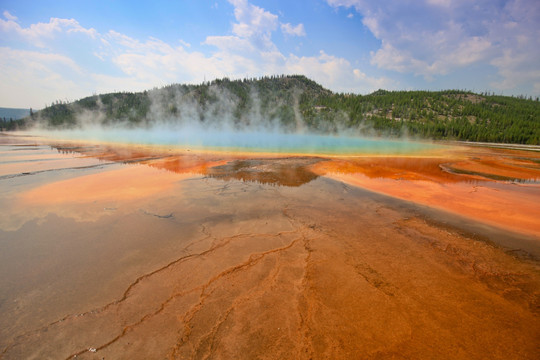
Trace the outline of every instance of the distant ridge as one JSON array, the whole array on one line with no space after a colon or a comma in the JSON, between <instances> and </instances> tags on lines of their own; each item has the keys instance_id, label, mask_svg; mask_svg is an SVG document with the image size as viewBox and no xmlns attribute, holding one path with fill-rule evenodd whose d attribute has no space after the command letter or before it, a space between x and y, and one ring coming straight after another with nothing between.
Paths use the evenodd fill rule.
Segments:
<instances>
[{"instance_id":1,"label":"distant ridge","mask_svg":"<svg viewBox=\"0 0 540 360\"><path fill-rule=\"evenodd\" d=\"M29 116L30 114L30 110L29 108L25 109L19 108L6 108L0 107L0 121L8 122L10 120L17 120L22 119Z\"/></svg>"},{"instance_id":2,"label":"distant ridge","mask_svg":"<svg viewBox=\"0 0 540 360\"><path fill-rule=\"evenodd\" d=\"M316 133L332 134L343 132L376 136L410 136L422 138L540 145L540 99L502 96L486 93L478 94L463 90L427 91L393 91L379 90L367 95L335 93L302 75L280 75L240 80L220 79L196 85L177 84L137 93L121 92L90 96L71 103L58 102L22 120L9 124L4 124L4 129L22 128L38 124L46 128L69 128L89 123L101 125L121 124L128 127L147 126L157 123L183 124L189 122L204 124L230 124L233 128L246 129L265 124L274 126L285 132L309 131Z\"/></svg>"}]
</instances>

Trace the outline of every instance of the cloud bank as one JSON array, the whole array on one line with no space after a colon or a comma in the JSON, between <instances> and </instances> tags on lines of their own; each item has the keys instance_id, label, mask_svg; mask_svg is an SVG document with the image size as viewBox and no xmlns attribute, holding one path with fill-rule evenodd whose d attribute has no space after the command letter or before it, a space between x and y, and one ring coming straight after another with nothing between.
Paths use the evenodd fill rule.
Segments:
<instances>
[{"instance_id":1,"label":"cloud bank","mask_svg":"<svg viewBox=\"0 0 540 360\"><path fill-rule=\"evenodd\" d=\"M48 20L25 25L13 12L1 8L0 27L0 106L41 108L55 100L74 100L91 94L118 91L139 91L174 83L200 83L206 79L256 77L275 74L303 74L334 91L366 93L382 88L389 89L428 88L442 78L439 86L449 79L467 80L465 87L473 85L477 89L538 96L540 91L540 2L536 0L454 0L406 0L400 1L326 0L328 14L342 13L342 22L359 23L357 41L346 46L365 50L366 32L374 41L371 50L362 55L357 51L350 55L323 42L309 51L286 50L281 38L300 49L302 42L319 44L313 34L316 23L294 22L280 11L270 11L246 0L229 0L219 4L219 16L230 16L230 26L224 33L206 34L200 44L188 43L180 34L173 40L154 37L141 38L113 29L97 30L72 18L53 17ZM210 7L217 12L218 3Z\"/></svg>"},{"instance_id":2,"label":"cloud bank","mask_svg":"<svg viewBox=\"0 0 540 360\"><path fill-rule=\"evenodd\" d=\"M47 23L36 23L24 28L15 16L5 10L0 21L0 34L10 39L9 43L25 44L25 51L9 46L1 47L0 68L0 82L17 85L9 89L4 87L0 92L0 97L6 105L25 107L32 106L40 108L56 99L73 100L90 94L124 90L139 91L172 83L199 83L206 79L255 77L272 74L304 74L334 91L357 92L368 92L381 87L392 87L392 82L387 78L370 76L355 67L345 58L329 55L322 51L312 56L299 56L292 54L283 54L271 38L278 30L288 37L306 37L306 30L303 24L280 23L279 16L243 0L229 0L234 9L234 21L229 34L207 36L202 45L211 48L209 54L191 49L191 45L179 38L175 44L157 38L137 39L114 30L101 33L92 28L85 28L75 19L51 18ZM74 53L70 49L84 49L83 53ZM105 63L110 71L101 71Z\"/></svg>"},{"instance_id":3,"label":"cloud bank","mask_svg":"<svg viewBox=\"0 0 540 360\"><path fill-rule=\"evenodd\" d=\"M409 0L399 1L381 0L377 1L359 0L326 0L330 5L339 8L355 9L363 18L363 23L381 42L381 47L371 54L371 63L379 68L404 73L413 73L429 80L472 65L493 66L497 71L498 79L493 79L490 84L494 89L505 90L512 89L524 84L532 84L532 89L536 94L540 93L540 2L536 0L480 0L472 2L468 0L427 0L423 1Z\"/></svg>"}]
</instances>

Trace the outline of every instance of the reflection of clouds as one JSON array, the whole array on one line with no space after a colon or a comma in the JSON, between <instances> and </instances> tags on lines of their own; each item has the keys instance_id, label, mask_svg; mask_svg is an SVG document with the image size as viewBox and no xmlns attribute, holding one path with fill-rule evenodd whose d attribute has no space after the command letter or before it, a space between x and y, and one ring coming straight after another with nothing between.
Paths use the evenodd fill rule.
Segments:
<instances>
[{"instance_id":1,"label":"reflection of clouds","mask_svg":"<svg viewBox=\"0 0 540 360\"><path fill-rule=\"evenodd\" d=\"M83 207L70 204L57 204L23 205L15 200L5 208L9 208L9 217L0 217L0 229L4 231L17 231L28 222L36 220L38 224L43 223L49 214L54 214L60 217L73 219L78 222L94 222L100 219L101 217L113 213L100 204L88 204Z\"/></svg>"},{"instance_id":2,"label":"reflection of clouds","mask_svg":"<svg viewBox=\"0 0 540 360\"><path fill-rule=\"evenodd\" d=\"M119 169L103 171L95 174L85 175L65 180L55 181L22 192L6 200L3 207L9 213L9 217L0 217L0 228L6 231L16 231L27 222L36 219L40 222L50 214L55 214L61 217L70 218L81 222L96 221L102 217L121 211L136 211L139 204L155 197L178 186L179 181L193 176L189 174L181 176L175 173L157 170L146 166L127 166ZM178 195L177 188L174 195Z\"/></svg>"},{"instance_id":3,"label":"reflection of clouds","mask_svg":"<svg viewBox=\"0 0 540 360\"><path fill-rule=\"evenodd\" d=\"M78 157L73 153L56 152L52 150L47 146L39 145L29 145L25 146L17 145L4 145L6 139L2 139L2 147L0 153L0 160L1 164L0 171L0 176L16 176L17 174L37 172L48 170L57 170L78 167L90 166L102 164L101 160L90 158L84 158Z\"/></svg>"}]
</instances>

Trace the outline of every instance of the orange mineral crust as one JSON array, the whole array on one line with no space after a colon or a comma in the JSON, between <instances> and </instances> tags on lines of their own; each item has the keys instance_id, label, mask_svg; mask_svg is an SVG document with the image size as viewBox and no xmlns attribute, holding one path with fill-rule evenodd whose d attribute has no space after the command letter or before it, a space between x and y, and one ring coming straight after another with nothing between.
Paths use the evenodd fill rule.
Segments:
<instances>
[{"instance_id":1,"label":"orange mineral crust","mask_svg":"<svg viewBox=\"0 0 540 360\"><path fill-rule=\"evenodd\" d=\"M367 189L417 203L450 211L476 220L534 236L540 238L540 223L537 218L540 213L540 186L537 182L540 177L540 165L534 161L539 157L536 153L513 152L511 157L498 156L488 151L481 151L466 159L452 158L416 158L412 157L390 158L372 158L368 157L342 160L336 159L315 164L312 168L314 172Z\"/></svg>"},{"instance_id":2,"label":"orange mineral crust","mask_svg":"<svg viewBox=\"0 0 540 360\"><path fill-rule=\"evenodd\" d=\"M177 176L173 176L162 171L154 171L150 168L143 166L133 166L95 174L81 176L46 184L20 194L21 201L25 204L49 204L90 203L104 200L127 201L135 199L149 197L168 190L181 179Z\"/></svg>"},{"instance_id":3,"label":"orange mineral crust","mask_svg":"<svg viewBox=\"0 0 540 360\"><path fill-rule=\"evenodd\" d=\"M492 149L475 149L474 154L463 160L444 165L446 170L460 174L467 174L483 176L491 179L524 182L540 182L540 152Z\"/></svg>"},{"instance_id":4,"label":"orange mineral crust","mask_svg":"<svg viewBox=\"0 0 540 360\"><path fill-rule=\"evenodd\" d=\"M430 157L402 158L335 158L190 152L159 148L95 144L31 145L25 150L43 152L35 161L20 156L20 138L0 140L0 162L15 164L18 171L0 176L0 359L377 359L538 359L540 355L540 247L533 218L537 213L538 185L491 178L494 173L503 177L501 170L484 159L504 155L513 168L535 166L528 155L478 149ZM476 217L456 209L463 216L449 215L447 204L486 213ZM503 214L511 214L516 232L504 231ZM64 165L40 160L58 157L67 161ZM482 172L470 165L480 161ZM497 218L497 226L484 225Z\"/></svg>"}]
</instances>

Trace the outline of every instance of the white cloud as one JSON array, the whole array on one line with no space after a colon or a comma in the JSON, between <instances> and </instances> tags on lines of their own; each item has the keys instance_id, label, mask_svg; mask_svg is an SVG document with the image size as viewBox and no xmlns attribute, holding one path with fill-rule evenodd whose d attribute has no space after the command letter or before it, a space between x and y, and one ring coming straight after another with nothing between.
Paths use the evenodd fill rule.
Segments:
<instances>
[{"instance_id":1,"label":"white cloud","mask_svg":"<svg viewBox=\"0 0 540 360\"><path fill-rule=\"evenodd\" d=\"M377 19L374 17L369 17L367 16L363 18L363 24L373 33L375 37L380 39L384 41L384 39L381 39L381 32L379 28L379 24Z\"/></svg>"},{"instance_id":2,"label":"white cloud","mask_svg":"<svg viewBox=\"0 0 540 360\"><path fill-rule=\"evenodd\" d=\"M98 34L96 30L92 28L87 29L83 27L74 19L67 19L51 18L48 23L39 23L30 25L30 27L26 28L21 27L17 21L18 19L5 10L3 14L6 20L0 18L0 32L4 33L12 37L17 37L29 42L34 46L41 47L45 47L46 41L52 39L57 35L62 33L71 34L80 33L95 39Z\"/></svg>"},{"instance_id":3,"label":"white cloud","mask_svg":"<svg viewBox=\"0 0 540 360\"><path fill-rule=\"evenodd\" d=\"M15 16L11 14L6 10L3 12L3 16L9 21L15 21L19 19Z\"/></svg>"},{"instance_id":4,"label":"white cloud","mask_svg":"<svg viewBox=\"0 0 540 360\"><path fill-rule=\"evenodd\" d=\"M304 74L332 90L347 92L369 92L381 87L393 87L393 83L385 78L375 78L352 66L346 59L327 54L323 51L314 56L284 55L272 40L272 34L278 30L299 36L305 36L304 25L280 24L278 16L242 0L232 0L236 22L232 24L230 33L217 36L208 36L202 45L211 49L206 54L192 49L190 45L180 39L172 43L156 38L138 39L113 30L103 33L81 26L77 20L53 18L47 23L37 23L23 28L14 16L4 11L4 19L0 19L0 37L17 39L23 45L34 50L19 50L7 47L1 48L0 67L0 81L4 85L0 98L3 102L2 106L40 107L55 100L68 97L72 100L98 92L123 91L139 91L172 83L197 83L203 80L223 77L238 78L260 76L271 74ZM66 46L71 41L78 46Z\"/></svg>"},{"instance_id":5,"label":"white cloud","mask_svg":"<svg viewBox=\"0 0 540 360\"><path fill-rule=\"evenodd\" d=\"M286 24L281 24L281 29L283 33L287 35L300 36L306 36L306 31L305 33L304 25L300 23L301 24L294 26L289 23L284 23Z\"/></svg>"},{"instance_id":6,"label":"white cloud","mask_svg":"<svg viewBox=\"0 0 540 360\"><path fill-rule=\"evenodd\" d=\"M235 7L235 18L238 22L233 25L233 35L217 36L210 36L206 38L205 44L215 46L219 50L211 57L213 65L218 66L216 73L222 73L226 76L243 77L261 76L267 74L303 74L336 91L357 92L367 92L377 89L383 83L391 87L391 82L387 79L377 79L366 76L362 77L355 76L354 70L348 61L344 59L328 55L322 51L318 56L305 56L299 57L291 54L287 56L281 53L271 39L272 32L275 31L278 20L277 16L244 1L230 1ZM294 26L289 23L281 23L282 32L290 35L305 36L305 30L302 23Z\"/></svg>"},{"instance_id":7,"label":"white cloud","mask_svg":"<svg viewBox=\"0 0 540 360\"><path fill-rule=\"evenodd\" d=\"M185 47L190 48L191 46L191 44L181 39L180 38L179 43Z\"/></svg>"},{"instance_id":8,"label":"white cloud","mask_svg":"<svg viewBox=\"0 0 540 360\"><path fill-rule=\"evenodd\" d=\"M429 80L475 64L493 65L502 79L491 84L500 89L509 89L529 85L533 88L540 87L540 78L538 74L540 54L540 2L536 0L509 0L501 3L489 0L481 0L473 2L465 0L443 0L405 1L398 2L387 0L372 1L364 0L326 0L330 5L336 7L354 8L363 18L363 23L381 42L381 48L372 53L372 64L383 69L420 75Z\"/></svg>"},{"instance_id":9,"label":"white cloud","mask_svg":"<svg viewBox=\"0 0 540 360\"><path fill-rule=\"evenodd\" d=\"M239 53L243 53L247 54L256 52L257 48L248 39L232 36L208 36L203 44L211 45L223 51L229 51Z\"/></svg>"},{"instance_id":10,"label":"white cloud","mask_svg":"<svg viewBox=\"0 0 540 360\"><path fill-rule=\"evenodd\" d=\"M181 81L193 82L206 76L211 76L215 74L215 59L205 57L202 53L195 51L189 51L183 46L172 46L159 39L151 38L145 41L141 41L111 30L106 37L106 43L110 45L108 54L114 64L124 73L131 78L136 78L148 87L159 86Z\"/></svg>"},{"instance_id":11,"label":"white cloud","mask_svg":"<svg viewBox=\"0 0 540 360\"><path fill-rule=\"evenodd\" d=\"M447 7L447 8L451 6L452 0L427 0L427 3L431 5L438 6Z\"/></svg>"},{"instance_id":12,"label":"white cloud","mask_svg":"<svg viewBox=\"0 0 540 360\"><path fill-rule=\"evenodd\" d=\"M278 26L277 16L259 7L248 3L247 0L229 0L229 2L235 6L234 14L238 23L233 24L233 33L238 36L244 38L259 38L265 42L270 39L270 35Z\"/></svg>"},{"instance_id":13,"label":"white cloud","mask_svg":"<svg viewBox=\"0 0 540 360\"><path fill-rule=\"evenodd\" d=\"M353 68L351 64L345 59L327 54L321 50L318 57L298 57L291 54L286 62L284 73L302 73L320 83L324 86L338 92L358 92L365 93L373 91L380 88L395 88L395 84L392 80L383 77L381 78L370 77L358 69Z\"/></svg>"},{"instance_id":14,"label":"white cloud","mask_svg":"<svg viewBox=\"0 0 540 360\"><path fill-rule=\"evenodd\" d=\"M204 44L215 46L222 52L220 56L224 56L229 53L241 54L248 57L258 56L262 52L276 52L277 49L271 39L271 33L277 29L278 21L277 16L261 8L248 3L247 0L228 0L235 7L234 12L237 22L232 25L232 33L235 35L212 36L208 36Z\"/></svg>"},{"instance_id":15,"label":"white cloud","mask_svg":"<svg viewBox=\"0 0 540 360\"><path fill-rule=\"evenodd\" d=\"M493 60L491 63L498 68L502 76L502 81L493 81L492 85L501 90L507 90L515 88L519 85L526 82L533 81L534 90L537 94L540 93L540 69L536 63L531 63L531 61L526 54L516 54L511 50L509 49L504 52L504 55Z\"/></svg>"},{"instance_id":16,"label":"white cloud","mask_svg":"<svg viewBox=\"0 0 540 360\"><path fill-rule=\"evenodd\" d=\"M35 51L19 50L0 47L0 83L11 85L0 87L0 98L6 105L25 108L30 107L39 108L55 100L64 99L68 96L83 96L85 91L76 80L82 76L82 70L72 59L60 54L47 54Z\"/></svg>"}]
</instances>

